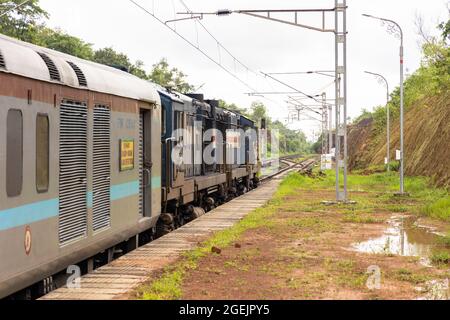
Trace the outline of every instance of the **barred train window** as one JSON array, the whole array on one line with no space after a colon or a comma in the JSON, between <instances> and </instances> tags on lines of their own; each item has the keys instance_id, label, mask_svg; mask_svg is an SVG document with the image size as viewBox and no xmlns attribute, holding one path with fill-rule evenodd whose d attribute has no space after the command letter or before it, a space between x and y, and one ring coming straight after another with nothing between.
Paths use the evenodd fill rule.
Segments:
<instances>
[{"instance_id":1,"label":"barred train window","mask_svg":"<svg viewBox=\"0 0 450 320\"><path fill-rule=\"evenodd\" d=\"M23 118L21 110L9 109L7 116L7 135L6 158L6 188L8 197L15 197L21 195L23 180Z\"/></svg>"},{"instance_id":2,"label":"barred train window","mask_svg":"<svg viewBox=\"0 0 450 320\"><path fill-rule=\"evenodd\" d=\"M36 187L38 192L41 193L47 192L49 187L49 122L48 115L42 114L38 114L36 121Z\"/></svg>"}]
</instances>

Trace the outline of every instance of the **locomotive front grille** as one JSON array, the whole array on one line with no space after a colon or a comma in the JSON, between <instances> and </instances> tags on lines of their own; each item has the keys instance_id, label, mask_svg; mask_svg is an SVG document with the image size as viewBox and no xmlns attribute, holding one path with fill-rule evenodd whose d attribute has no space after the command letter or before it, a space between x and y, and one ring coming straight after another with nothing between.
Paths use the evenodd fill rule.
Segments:
<instances>
[{"instance_id":1,"label":"locomotive front grille","mask_svg":"<svg viewBox=\"0 0 450 320\"><path fill-rule=\"evenodd\" d=\"M59 187L59 240L62 245L75 239L86 236L87 232L87 124L87 108L86 104L69 101L64 101L60 107L60 164Z\"/></svg>"},{"instance_id":2,"label":"locomotive front grille","mask_svg":"<svg viewBox=\"0 0 450 320\"><path fill-rule=\"evenodd\" d=\"M110 226L110 203L111 199L110 195L111 175L110 146L110 130L111 113L109 107L103 106L95 106L93 114L94 121L93 134L93 230L96 231Z\"/></svg>"}]
</instances>

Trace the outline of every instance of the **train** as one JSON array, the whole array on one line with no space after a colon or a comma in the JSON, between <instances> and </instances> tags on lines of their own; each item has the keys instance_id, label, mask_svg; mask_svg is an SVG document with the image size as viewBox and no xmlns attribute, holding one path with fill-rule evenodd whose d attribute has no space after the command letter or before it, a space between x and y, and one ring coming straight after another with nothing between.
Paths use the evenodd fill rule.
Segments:
<instances>
[{"instance_id":1,"label":"train","mask_svg":"<svg viewBox=\"0 0 450 320\"><path fill-rule=\"evenodd\" d=\"M136 77L123 70L103 65L0 35L0 298L33 299L65 284L67 266L78 265L82 273L87 273L121 255L173 230L213 209L217 206L258 186L261 166L259 137L255 138L246 132L259 132L258 125L247 117L220 107L218 100L206 100L202 94L182 94ZM218 161L232 156L234 162ZM213 161L203 159L207 153ZM245 132L239 136L232 132Z\"/></svg>"}]
</instances>

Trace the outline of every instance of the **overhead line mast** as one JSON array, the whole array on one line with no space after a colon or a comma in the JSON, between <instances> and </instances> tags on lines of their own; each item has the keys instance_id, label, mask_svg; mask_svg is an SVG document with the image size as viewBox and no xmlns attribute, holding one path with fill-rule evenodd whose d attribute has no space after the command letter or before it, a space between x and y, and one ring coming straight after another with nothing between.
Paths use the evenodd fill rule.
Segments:
<instances>
[{"instance_id":1,"label":"overhead line mast","mask_svg":"<svg viewBox=\"0 0 450 320\"><path fill-rule=\"evenodd\" d=\"M213 15L224 16L236 13L242 14L258 18L295 26L325 33L334 33L335 37L335 75L336 125L336 146L335 150L336 166L336 200L339 202L348 202L347 178L348 156L347 125L347 7L346 0L335 0L335 7L327 9L287 9L265 10L221 10L214 12L184 12L179 14L188 14L194 17L195 16ZM322 21L321 26L313 26L305 24L299 22L299 13L321 13ZM327 22L326 18L328 13L334 13L334 28L327 27ZM293 13L292 19L277 18L273 16L278 13ZM341 190L340 176L341 168L343 171L343 185ZM343 140L343 150L341 150L341 140Z\"/></svg>"}]
</instances>

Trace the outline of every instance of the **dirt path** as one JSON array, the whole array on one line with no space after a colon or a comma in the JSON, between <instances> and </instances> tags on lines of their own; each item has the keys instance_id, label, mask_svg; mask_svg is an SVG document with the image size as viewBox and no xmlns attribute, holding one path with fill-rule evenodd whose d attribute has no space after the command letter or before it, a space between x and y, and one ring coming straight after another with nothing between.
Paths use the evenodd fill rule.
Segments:
<instances>
[{"instance_id":1,"label":"dirt path","mask_svg":"<svg viewBox=\"0 0 450 320\"><path fill-rule=\"evenodd\" d=\"M387 229L387 220L397 213L384 209L378 209L373 205L379 196L376 192L353 192L353 198L363 204L353 208L338 206L326 207L319 202L324 199L332 199L334 194L326 190L302 190L298 194L284 198L277 208L275 213L261 226L246 231L230 246L223 248L221 254L210 254L200 259L197 267L186 275L181 285L182 299L417 299L426 297L427 282L434 279L444 279L449 277L448 267L427 267L421 264L417 257L403 257L390 254L374 254L359 253L351 249L352 244L380 236ZM369 279L368 269L372 266L381 272L380 289L369 290L367 282L377 285Z\"/></svg>"}]
</instances>

